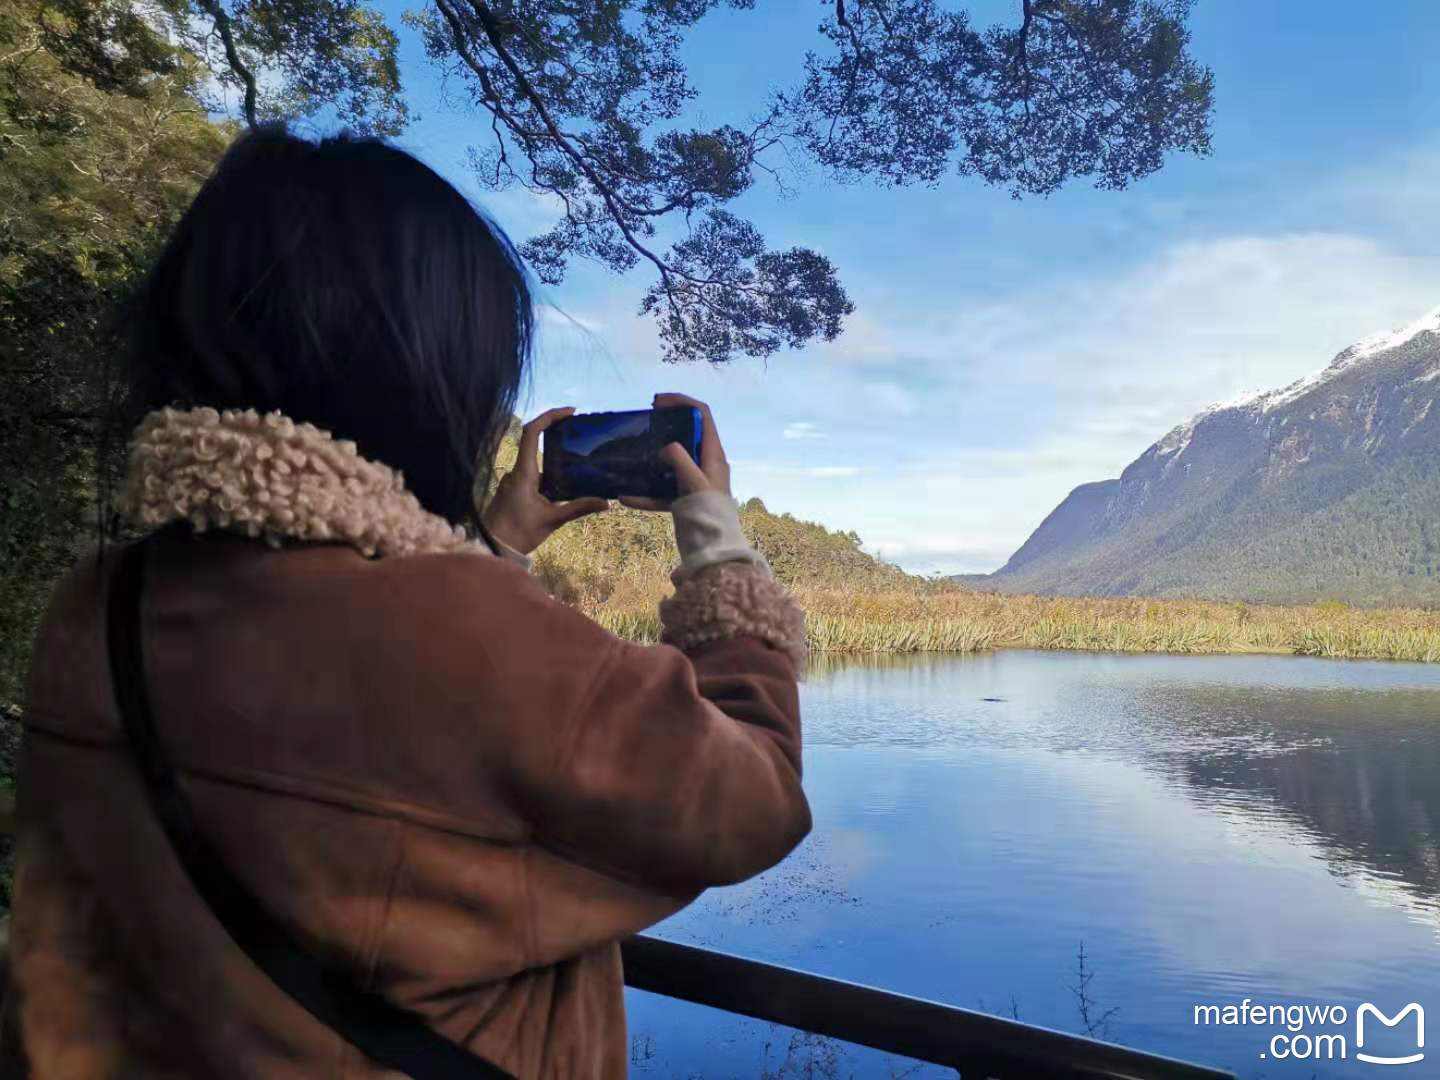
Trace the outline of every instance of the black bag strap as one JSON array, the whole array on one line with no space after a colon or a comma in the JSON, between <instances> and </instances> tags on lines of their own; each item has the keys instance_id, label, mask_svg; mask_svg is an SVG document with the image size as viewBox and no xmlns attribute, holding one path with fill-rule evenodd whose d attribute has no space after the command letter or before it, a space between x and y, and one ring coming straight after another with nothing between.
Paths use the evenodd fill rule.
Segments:
<instances>
[{"instance_id":1,"label":"black bag strap","mask_svg":"<svg viewBox=\"0 0 1440 1080\"><path fill-rule=\"evenodd\" d=\"M146 542L142 540L122 552L110 586L107 613L107 640L114 695L133 752L162 825L198 893L248 957L291 998L375 1062L417 1080L514 1080L511 1074L451 1042L425 1024L420 1017L355 984L348 976L327 966L296 943L223 863L211 845L196 831L190 807L161 744L151 715L144 672L140 622L140 601L144 585Z\"/></svg>"}]
</instances>

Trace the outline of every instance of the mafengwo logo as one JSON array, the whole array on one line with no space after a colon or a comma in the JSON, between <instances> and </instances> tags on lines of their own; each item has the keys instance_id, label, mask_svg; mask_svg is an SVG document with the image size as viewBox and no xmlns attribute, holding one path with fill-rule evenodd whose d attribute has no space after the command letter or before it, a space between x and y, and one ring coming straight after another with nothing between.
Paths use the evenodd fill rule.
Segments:
<instances>
[{"instance_id":1,"label":"mafengwo logo","mask_svg":"<svg viewBox=\"0 0 1440 1080\"><path fill-rule=\"evenodd\" d=\"M1356 1011L1356 1059L1378 1065L1405 1065L1417 1063L1424 1059L1424 1009L1417 1003L1411 1003L1392 1018L1388 1017L1372 1004L1364 1002ZM1371 1018L1388 1028L1399 1027L1406 1018L1412 1015L1415 1019L1415 1042L1416 1052L1400 1056L1380 1056L1364 1052L1362 1048L1366 1045L1366 1020Z\"/></svg>"},{"instance_id":2,"label":"mafengwo logo","mask_svg":"<svg viewBox=\"0 0 1440 1080\"><path fill-rule=\"evenodd\" d=\"M1424 1008L1413 1001L1391 1015L1369 1002L1361 1004L1352 1015L1346 1006L1333 1004L1263 1004L1247 998L1236 1005L1195 1005L1194 1022L1198 1025L1242 1026L1256 1028L1260 1059L1271 1061L1299 1061L1354 1060L1377 1066L1406 1066L1424 1062Z\"/></svg>"}]
</instances>

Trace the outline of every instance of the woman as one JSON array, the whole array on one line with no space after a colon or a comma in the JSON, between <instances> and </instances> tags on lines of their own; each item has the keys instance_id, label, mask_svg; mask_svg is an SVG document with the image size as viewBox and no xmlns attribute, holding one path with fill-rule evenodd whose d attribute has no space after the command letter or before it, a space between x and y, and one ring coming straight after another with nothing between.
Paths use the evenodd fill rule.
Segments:
<instances>
[{"instance_id":1,"label":"woman","mask_svg":"<svg viewBox=\"0 0 1440 1080\"><path fill-rule=\"evenodd\" d=\"M706 408L701 462L667 447L684 494L670 506L681 556L674 596L661 604L664 645L626 644L550 596L528 575L529 553L557 527L605 503L551 504L537 492L538 433L569 410L552 410L524 428L520 459L479 522L472 522L477 469L487 470L525 373L533 312L524 276L507 241L450 186L413 158L375 141L340 138L313 145L272 129L239 140L197 196L134 304L130 375L137 425L122 506L134 526L151 531L139 628L150 711L200 835L298 945L361 987L420 1017L428 1029L518 1077L620 1077L627 1071L619 940L680 910L708 886L737 882L776 864L807 832L796 681L803 654L803 618L741 535L720 440ZM13 961L24 1041L35 1077L394 1077L306 1010L250 960L192 885L157 815L123 732L106 657L106 588L119 560L115 548L84 560L58 585L36 645L21 766ZM658 394L655 404L700 403Z\"/></svg>"}]
</instances>

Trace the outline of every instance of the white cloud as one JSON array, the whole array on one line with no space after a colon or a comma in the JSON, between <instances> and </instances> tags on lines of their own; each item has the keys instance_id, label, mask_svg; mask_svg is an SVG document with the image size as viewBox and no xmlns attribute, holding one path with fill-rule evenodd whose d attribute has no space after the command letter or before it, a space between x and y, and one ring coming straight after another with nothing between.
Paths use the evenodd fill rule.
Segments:
<instances>
[{"instance_id":1,"label":"white cloud","mask_svg":"<svg viewBox=\"0 0 1440 1080\"><path fill-rule=\"evenodd\" d=\"M564 202L558 196L548 193L536 193L517 186L497 191L480 189L477 185L468 194L479 207L499 225L517 246L529 237L548 231L564 217Z\"/></svg>"},{"instance_id":2,"label":"white cloud","mask_svg":"<svg viewBox=\"0 0 1440 1080\"><path fill-rule=\"evenodd\" d=\"M815 422L807 421L787 423L782 432L782 437L789 440L829 438L827 434L818 430L818 426Z\"/></svg>"},{"instance_id":3,"label":"white cloud","mask_svg":"<svg viewBox=\"0 0 1440 1080\"><path fill-rule=\"evenodd\" d=\"M749 460L732 460L730 463L736 475L796 478L836 479L856 477L862 473L862 467L853 465L807 465Z\"/></svg>"},{"instance_id":4,"label":"white cloud","mask_svg":"<svg viewBox=\"0 0 1440 1080\"><path fill-rule=\"evenodd\" d=\"M566 329L575 328L593 333L604 329L604 323L598 319L576 314L547 302L536 304L537 318L544 325Z\"/></svg>"},{"instance_id":5,"label":"white cloud","mask_svg":"<svg viewBox=\"0 0 1440 1080\"><path fill-rule=\"evenodd\" d=\"M993 537L983 534L937 533L918 531L897 537L863 538L862 548L887 561L899 564L912 572L950 574L985 572L1004 562L1011 552L1005 545L996 546Z\"/></svg>"}]
</instances>

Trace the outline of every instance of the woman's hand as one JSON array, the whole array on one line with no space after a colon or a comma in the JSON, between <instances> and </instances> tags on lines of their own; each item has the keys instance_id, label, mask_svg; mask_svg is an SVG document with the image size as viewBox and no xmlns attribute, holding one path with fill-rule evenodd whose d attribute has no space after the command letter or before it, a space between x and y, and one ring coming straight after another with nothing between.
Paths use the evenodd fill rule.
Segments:
<instances>
[{"instance_id":1,"label":"woman's hand","mask_svg":"<svg viewBox=\"0 0 1440 1080\"><path fill-rule=\"evenodd\" d=\"M502 478L484 513L483 519L486 527L497 540L523 554L529 554L562 525L586 515L606 510L609 504L604 498L589 497L554 503L540 493L538 459L540 433L557 421L575 413L573 406L548 410L522 427L516 466Z\"/></svg>"},{"instance_id":2,"label":"woman's hand","mask_svg":"<svg viewBox=\"0 0 1440 1080\"><path fill-rule=\"evenodd\" d=\"M699 464L694 461L680 444L672 442L660 450L660 457L674 469L681 497L703 491L718 491L730 495L730 477L729 468L710 408L707 404L688 396L676 393L663 393L654 395L653 408L691 406L700 410L702 418L702 435ZM621 496L618 502L633 509L664 511L670 510L671 501L634 496Z\"/></svg>"}]
</instances>

